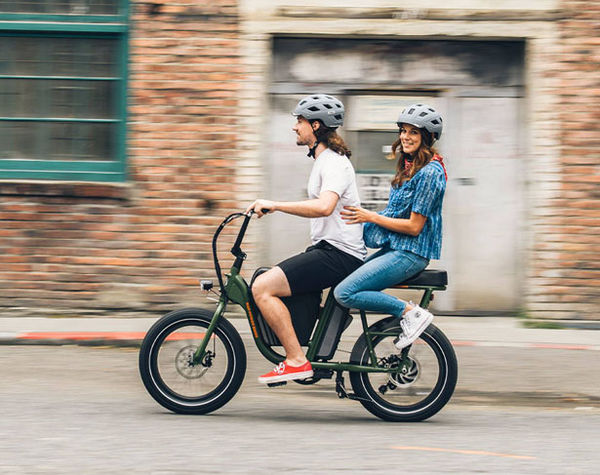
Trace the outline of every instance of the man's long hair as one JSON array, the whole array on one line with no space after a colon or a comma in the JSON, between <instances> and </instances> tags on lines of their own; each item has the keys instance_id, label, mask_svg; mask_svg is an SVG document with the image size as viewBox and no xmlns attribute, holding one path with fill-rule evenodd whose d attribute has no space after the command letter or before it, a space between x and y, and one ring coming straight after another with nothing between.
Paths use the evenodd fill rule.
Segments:
<instances>
[{"instance_id":1,"label":"man's long hair","mask_svg":"<svg viewBox=\"0 0 600 475\"><path fill-rule=\"evenodd\" d=\"M318 142L324 143L328 148L341 155L345 155L346 157L350 158L352 153L341 137L338 135L336 129L331 128L324 126L322 122L319 120L320 126L313 132Z\"/></svg>"},{"instance_id":2,"label":"man's long hair","mask_svg":"<svg viewBox=\"0 0 600 475\"><path fill-rule=\"evenodd\" d=\"M437 151L433 146L433 139L431 134L424 129L419 129L422 138L420 147L413 156L406 153L402 150L400 136L392 145L392 151L388 158L397 159L396 173L391 183L395 187L401 186L404 182L409 180L420 170L430 162L437 153Z\"/></svg>"}]
</instances>

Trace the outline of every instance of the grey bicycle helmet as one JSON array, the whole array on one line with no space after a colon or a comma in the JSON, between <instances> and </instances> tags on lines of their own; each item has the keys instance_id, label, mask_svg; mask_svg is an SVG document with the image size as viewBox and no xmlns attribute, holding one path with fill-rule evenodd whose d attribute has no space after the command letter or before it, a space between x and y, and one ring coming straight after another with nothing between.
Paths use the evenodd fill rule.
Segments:
<instances>
[{"instance_id":1,"label":"grey bicycle helmet","mask_svg":"<svg viewBox=\"0 0 600 475\"><path fill-rule=\"evenodd\" d=\"M441 136L443 127L442 117L431 107L425 104L413 104L403 109L397 121L397 125L400 127L403 122L419 128L423 128L432 134L434 140L438 140Z\"/></svg>"},{"instance_id":2,"label":"grey bicycle helmet","mask_svg":"<svg viewBox=\"0 0 600 475\"><path fill-rule=\"evenodd\" d=\"M295 116L301 116L308 120L321 120L326 127L332 128L336 128L343 125L344 115L345 111L343 103L335 97L324 94L315 94L304 97L298 104L292 114Z\"/></svg>"}]
</instances>

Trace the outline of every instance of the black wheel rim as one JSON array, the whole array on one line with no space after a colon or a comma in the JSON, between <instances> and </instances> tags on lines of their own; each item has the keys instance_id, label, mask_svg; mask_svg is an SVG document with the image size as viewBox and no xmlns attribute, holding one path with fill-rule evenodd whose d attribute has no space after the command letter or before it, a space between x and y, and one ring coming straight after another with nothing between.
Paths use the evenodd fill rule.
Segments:
<instances>
[{"instance_id":1,"label":"black wheel rim","mask_svg":"<svg viewBox=\"0 0 600 475\"><path fill-rule=\"evenodd\" d=\"M188 372L177 366L181 362L176 359L182 357L182 350L189 348L188 354L183 353L184 358L188 357L198 345L207 327L207 323L201 320L188 319L179 321L164 328L155 339L149 354L150 375L156 387L165 398L177 404L194 406L201 404L208 404L224 393L231 384L236 361L232 343L227 335L217 327L206 350L217 351L210 367L191 366ZM199 329L195 332L186 329Z\"/></svg>"},{"instance_id":2,"label":"black wheel rim","mask_svg":"<svg viewBox=\"0 0 600 475\"><path fill-rule=\"evenodd\" d=\"M374 404L386 411L405 415L416 414L426 410L434 405L439 399L448 380L448 361L438 341L426 331L411 346L408 352L409 358L407 372L409 384L398 384L403 377L385 375L381 373L362 373L360 377L363 388L369 395ZM391 355L400 355L401 351L393 348L393 340L401 329L397 326L386 329L390 336L378 336L373 341L373 345L379 359ZM369 354L365 345L365 349L361 356L361 364L369 364ZM389 340L388 348L383 349L384 354L378 353L378 347L385 340ZM414 374L416 364L418 373ZM435 375L431 374L435 369Z\"/></svg>"}]
</instances>

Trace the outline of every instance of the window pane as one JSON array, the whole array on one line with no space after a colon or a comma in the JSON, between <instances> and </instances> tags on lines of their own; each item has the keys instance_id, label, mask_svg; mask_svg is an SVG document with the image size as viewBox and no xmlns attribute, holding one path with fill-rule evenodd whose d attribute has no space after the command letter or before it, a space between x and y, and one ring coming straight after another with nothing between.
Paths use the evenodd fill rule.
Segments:
<instances>
[{"instance_id":1,"label":"window pane","mask_svg":"<svg viewBox=\"0 0 600 475\"><path fill-rule=\"evenodd\" d=\"M35 159L37 158L35 149L40 130L39 129L40 123L22 122L14 122L0 121L0 139L1 143L0 150L0 158L7 159Z\"/></svg>"},{"instance_id":2,"label":"window pane","mask_svg":"<svg viewBox=\"0 0 600 475\"><path fill-rule=\"evenodd\" d=\"M0 81L0 110L3 117L38 118L65 118L110 119L118 117L115 98L118 85L116 81L51 80L37 79L5 79Z\"/></svg>"},{"instance_id":3,"label":"window pane","mask_svg":"<svg viewBox=\"0 0 600 475\"><path fill-rule=\"evenodd\" d=\"M0 50L0 64L2 64L2 74L11 75L30 75L38 73L43 70L42 50L40 46L40 39L36 38L20 37L2 37L2 47Z\"/></svg>"},{"instance_id":4,"label":"window pane","mask_svg":"<svg viewBox=\"0 0 600 475\"><path fill-rule=\"evenodd\" d=\"M119 14L119 7L122 2L121 0L2 0L0 3L0 13L25 13L48 14L98 15L115 15Z\"/></svg>"},{"instance_id":5,"label":"window pane","mask_svg":"<svg viewBox=\"0 0 600 475\"><path fill-rule=\"evenodd\" d=\"M99 119L116 118L117 112L112 105L115 104L114 97L114 91L116 84L114 81L46 81L46 86L45 91L50 99L46 113L47 116L54 117L101 118Z\"/></svg>"},{"instance_id":6,"label":"window pane","mask_svg":"<svg viewBox=\"0 0 600 475\"><path fill-rule=\"evenodd\" d=\"M45 155L42 159L55 160L111 160L113 154L113 142L111 138L114 134L113 132L114 124L66 123L56 122L49 124L45 124L50 126L48 144Z\"/></svg>"},{"instance_id":7,"label":"window pane","mask_svg":"<svg viewBox=\"0 0 600 475\"><path fill-rule=\"evenodd\" d=\"M0 58L0 74L19 76L72 76L95 77L118 77L118 41L113 38L80 38L76 37L62 38L52 38L15 36L15 37L1 37Z\"/></svg>"},{"instance_id":8,"label":"window pane","mask_svg":"<svg viewBox=\"0 0 600 475\"><path fill-rule=\"evenodd\" d=\"M0 121L0 140L3 144L0 148L0 159L18 159L76 161L94 160L107 161L114 160L116 143L114 139L117 135L116 124L112 123L45 122L13 121Z\"/></svg>"},{"instance_id":9,"label":"window pane","mask_svg":"<svg viewBox=\"0 0 600 475\"><path fill-rule=\"evenodd\" d=\"M17 36L2 38L0 48L0 74L4 75L43 76L110 77L118 77L118 41L113 38L91 38L69 37L62 38L46 37L30 37Z\"/></svg>"},{"instance_id":10,"label":"window pane","mask_svg":"<svg viewBox=\"0 0 600 475\"><path fill-rule=\"evenodd\" d=\"M16 1L6 0L1 3L0 11L5 12L13 13L17 12L38 13L44 13L45 7L45 0L26 0Z\"/></svg>"}]
</instances>

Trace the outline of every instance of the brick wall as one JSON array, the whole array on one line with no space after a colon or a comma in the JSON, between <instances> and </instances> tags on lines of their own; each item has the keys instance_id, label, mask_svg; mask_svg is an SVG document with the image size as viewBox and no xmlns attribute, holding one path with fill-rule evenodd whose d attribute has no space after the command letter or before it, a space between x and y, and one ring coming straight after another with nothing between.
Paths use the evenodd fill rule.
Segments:
<instances>
[{"instance_id":1,"label":"brick wall","mask_svg":"<svg viewBox=\"0 0 600 475\"><path fill-rule=\"evenodd\" d=\"M247 203L261 187L262 122L255 112L264 106L270 61L270 26L258 22L251 28L239 20L236 0L201 2L191 0L172 2L132 2L128 155L130 180L122 185L4 182L0 186L0 314L74 313L115 314L150 312L161 313L172 308L203 302L197 289L197 278L213 278L209 239L221 217ZM600 300L600 172L599 95L600 5L595 1L562 0L558 23L553 17L539 23L528 40L528 116L530 124L532 199L529 205L528 228L532 231L524 280L524 306L533 317L597 319ZM367 20L369 29L357 18L340 23L337 19L321 34L423 34L423 25L408 19L400 30L397 21ZM480 22L427 23L428 34L484 37L491 29ZM521 33L523 28L513 22L495 23L508 38ZM313 18L292 23L298 34L315 29Z\"/></svg>"},{"instance_id":2,"label":"brick wall","mask_svg":"<svg viewBox=\"0 0 600 475\"><path fill-rule=\"evenodd\" d=\"M548 182L553 190L539 222L535 224L536 232L529 275L533 286L528 298L528 309L531 315L543 318L597 319L600 300L600 140L598 101L600 93L600 3L593 1L578 1L564 0L562 4L563 19L559 23L559 44L549 49L547 76L555 78L555 102L556 120L552 122L558 142L558 163L548 166L558 170L553 182Z\"/></svg>"},{"instance_id":3,"label":"brick wall","mask_svg":"<svg viewBox=\"0 0 600 475\"><path fill-rule=\"evenodd\" d=\"M238 50L238 14L235 0L203 2L189 0L163 4L133 1L130 50L128 153L129 181L124 185L36 183L3 183L0 189L1 248L0 259L0 313L36 315L40 312L54 314L92 313L161 312L200 300L197 284L199 277L212 278L210 238L221 217L238 208L235 191L238 88L243 79Z\"/></svg>"},{"instance_id":4,"label":"brick wall","mask_svg":"<svg viewBox=\"0 0 600 475\"><path fill-rule=\"evenodd\" d=\"M575 310L569 315L573 318L597 318L600 303L600 113L598 108L600 96L600 4L595 0L580 1L564 1L567 19L561 23L561 42L562 46L560 107L562 124L558 130L567 130L561 137L561 165L563 169L563 177L559 200L556 204L560 247L560 271L553 284L553 293Z\"/></svg>"}]
</instances>

